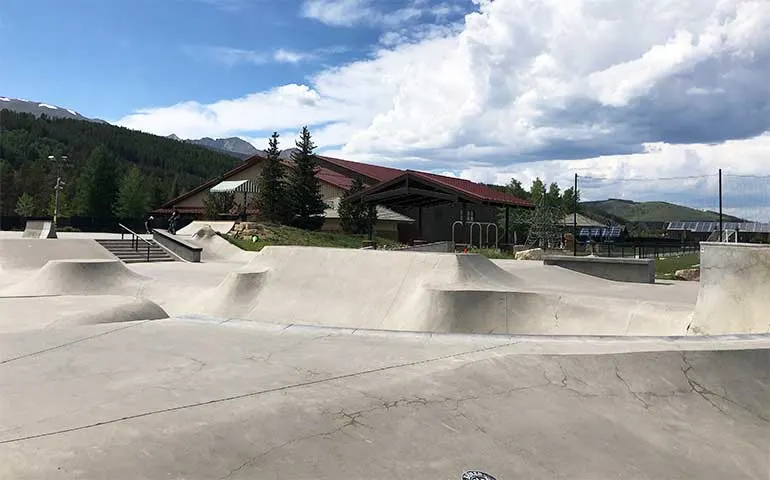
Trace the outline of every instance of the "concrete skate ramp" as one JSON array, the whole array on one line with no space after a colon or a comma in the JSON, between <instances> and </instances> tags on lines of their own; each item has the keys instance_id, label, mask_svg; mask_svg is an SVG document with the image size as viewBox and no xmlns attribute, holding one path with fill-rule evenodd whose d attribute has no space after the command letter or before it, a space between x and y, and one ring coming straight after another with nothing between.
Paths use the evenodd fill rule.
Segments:
<instances>
[{"instance_id":1,"label":"concrete skate ramp","mask_svg":"<svg viewBox=\"0 0 770 480\"><path fill-rule=\"evenodd\" d=\"M117 259L113 255L93 239L58 239L54 241L43 239L32 239L6 238L0 240L0 267L4 270L27 269L39 269L51 260L76 259Z\"/></svg>"},{"instance_id":2,"label":"concrete skate ramp","mask_svg":"<svg viewBox=\"0 0 770 480\"><path fill-rule=\"evenodd\" d=\"M766 245L725 243L707 243L701 243L700 262L701 275L697 303L690 331L695 334L711 335L736 332L755 333L766 333L770 331L770 246Z\"/></svg>"},{"instance_id":3,"label":"concrete skate ramp","mask_svg":"<svg viewBox=\"0 0 770 480\"><path fill-rule=\"evenodd\" d=\"M202 248L201 257L201 261L206 262L223 261L244 262L252 258L255 252L248 252L234 245L225 239L219 236L215 230L207 225L200 229L187 240L191 243Z\"/></svg>"},{"instance_id":4,"label":"concrete skate ramp","mask_svg":"<svg viewBox=\"0 0 770 480\"><path fill-rule=\"evenodd\" d=\"M56 229L51 220L26 220L25 229L22 234L23 239L24 238L57 239Z\"/></svg>"},{"instance_id":5,"label":"concrete skate ramp","mask_svg":"<svg viewBox=\"0 0 770 480\"><path fill-rule=\"evenodd\" d=\"M526 281L506 272L484 257L473 255L316 248L312 247L266 247L237 274L232 274L210 293L202 297L198 308L205 314L265 321L344 327L415 331L524 334L627 335L684 335L692 312L690 307L665 304L577 295L564 295L526 291Z\"/></svg>"},{"instance_id":6,"label":"concrete skate ramp","mask_svg":"<svg viewBox=\"0 0 770 480\"><path fill-rule=\"evenodd\" d=\"M154 320L168 318L168 314L158 305L149 300L133 297L110 295L87 296L65 295L66 296L6 297L0 298L0 333L18 331L68 327L75 325L128 322L142 320Z\"/></svg>"},{"instance_id":7,"label":"concrete skate ramp","mask_svg":"<svg viewBox=\"0 0 770 480\"><path fill-rule=\"evenodd\" d=\"M484 336L335 333L329 330L261 329L251 325L162 320L117 326L95 326L1 335L0 478L221 479L458 479L464 470L481 469L501 480L536 479L674 479L729 480L767 479L770 444L770 352L757 344L742 351L738 340L731 340L731 351L676 351L694 343L702 348L725 348L727 344L699 338L683 341L645 340L646 348L675 350L621 354L634 340L497 338ZM595 354L610 347L619 353Z\"/></svg>"},{"instance_id":8,"label":"concrete skate ramp","mask_svg":"<svg viewBox=\"0 0 770 480\"><path fill-rule=\"evenodd\" d=\"M178 235L192 236L198 232L202 227L208 226L217 232L225 234L231 231L235 225L235 221L199 221L195 220L177 231Z\"/></svg>"},{"instance_id":9,"label":"concrete skate ramp","mask_svg":"<svg viewBox=\"0 0 770 480\"><path fill-rule=\"evenodd\" d=\"M128 269L122 261L116 260L51 260L42 267L39 271L22 281L0 291L0 295L5 296L75 295L99 295L112 294L136 296L140 291L143 283L151 280Z\"/></svg>"}]
</instances>

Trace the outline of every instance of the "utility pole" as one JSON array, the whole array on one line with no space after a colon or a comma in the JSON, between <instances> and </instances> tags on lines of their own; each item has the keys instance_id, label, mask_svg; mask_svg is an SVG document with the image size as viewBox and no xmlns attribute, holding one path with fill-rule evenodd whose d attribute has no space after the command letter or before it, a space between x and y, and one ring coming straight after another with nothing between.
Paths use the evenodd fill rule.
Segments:
<instances>
[{"instance_id":1,"label":"utility pole","mask_svg":"<svg viewBox=\"0 0 770 480\"><path fill-rule=\"evenodd\" d=\"M720 167L718 176L719 190L719 243L723 242L723 210L722 187L722 170Z\"/></svg>"},{"instance_id":2,"label":"utility pole","mask_svg":"<svg viewBox=\"0 0 770 480\"><path fill-rule=\"evenodd\" d=\"M50 155L48 159L54 162L56 166L56 183L54 188L55 192L54 206L53 225L55 229L57 227L58 217L59 192L61 191L66 184L62 181L61 176L61 164L67 162L68 158L66 155L62 155L58 160L54 155Z\"/></svg>"},{"instance_id":3,"label":"utility pole","mask_svg":"<svg viewBox=\"0 0 770 480\"><path fill-rule=\"evenodd\" d=\"M576 172L574 175L573 198L573 256L577 256L577 218L578 196L578 175Z\"/></svg>"}]
</instances>

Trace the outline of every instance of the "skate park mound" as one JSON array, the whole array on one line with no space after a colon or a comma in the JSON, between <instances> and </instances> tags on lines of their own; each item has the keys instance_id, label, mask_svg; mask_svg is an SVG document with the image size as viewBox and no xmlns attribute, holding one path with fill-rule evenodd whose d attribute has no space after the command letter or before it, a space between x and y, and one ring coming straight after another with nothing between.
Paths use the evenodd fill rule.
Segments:
<instances>
[{"instance_id":1,"label":"skate park mound","mask_svg":"<svg viewBox=\"0 0 770 480\"><path fill-rule=\"evenodd\" d=\"M65 296L31 297L0 297L0 309L3 313L0 323L0 333L15 331L60 328L76 325L127 322L168 318L168 314L158 305L149 300L132 297L111 295L91 296L66 295Z\"/></svg>"},{"instance_id":2,"label":"skate park mound","mask_svg":"<svg viewBox=\"0 0 770 480\"><path fill-rule=\"evenodd\" d=\"M697 302L690 331L694 334L705 335L716 335L740 332L745 333L770 333L770 318L767 313L770 309L770 297L767 292L770 282L770 246L765 245L726 243L705 243L701 244L700 263L700 282Z\"/></svg>"},{"instance_id":3,"label":"skate park mound","mask_svg":"<svg viewBox=\"0 0 770 480\"><path fill-rule=\"evenodd\" d=\"M40 270L21 282L6 288L0 292L4 296L76 295L103 295L107 294L128 295L137 295L148 278L137 274L127 268L123 262L118 260L84 260L52 260L45 264Z\"/></svg>"},{"instance_id":4,"label":"skate park mound","mask_svg":"<svg viewBox=\"0 0 770 480\"><path fill-rule=\"evenodd\" d=\"M44 266L50 260L81 259L96 259L113 260L117 258L93 239L17 239L0 239L0 267L4 270L21 270L38 269Z\"/></svg>"},{"instance_id":5,"label":"skate park mound","mask_svg":"<svg viewBox=\"0 0 770 480\"><path fill-rule=\"evenodd\" d=\"M619 335L685 335L692 311L691 307L639 301L527 291L525 279L512 275L480 255L319 248L315 247L266 247L239 272L232 274L200 301L200 309L209 315L281 323L296 323L325 326L408 331L520 334Z\"/></svg>"}]
</instances>

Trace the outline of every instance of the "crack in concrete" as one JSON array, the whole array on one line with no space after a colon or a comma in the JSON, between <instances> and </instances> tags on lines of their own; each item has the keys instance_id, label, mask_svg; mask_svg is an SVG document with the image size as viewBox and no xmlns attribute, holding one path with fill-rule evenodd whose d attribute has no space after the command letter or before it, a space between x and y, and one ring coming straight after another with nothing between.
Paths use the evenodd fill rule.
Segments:
<instances>
[{"instance_id":1,"label":"crack in concrete","mask_svg":"<svg viewBox=\"0 0 770 480\"><path fill-rule=\"evenodd\" d=\"M34 352L32 352L7 359L0 361L0 366L3 366L15 361L36 356L56 350L94 339L124 330L140 326L154 320L144 320L130 325L124 326L89 336L77 339L58 345Z\"/></svg>"},{"instance_id":2,"label":"crack in concrete","mask_svg":"<svg viewBox=\"0 0 770 480\"><path fill-rule=\"evenodd\" d=\"M725 394L723 395L715 392L692 377L695 372L694 366L688 360L685 352L682 352L682 358L684 365L681 370L692 392L696 393L718 411L724 415L728 415L727 411L710 397L715 397L735 406L765 422L770 423L770 418L766 417L758 412L753 411L752 409L735 401L728 397L726 389L723 387Z\"/></svg>"},{"instance_id":3,"label":"crack in concrete","mask_svg":"<svg viewBox=\"0 0 770 480\"><path fill-rule=\"evenodd\" d=\"M208 406L278 392L282 392L335 381L350 379L397 369L418 366L441 361L495 350L510 347L514 343L507 343L463 352L453 353L431 358L389 365L332 376L324 378L291 384L255 391L170 407L133 414L73 427L15 438L0 440L0 445L43 438L75 432L156 415L175 412L203 406Z\"/></svg>"},{"instance_id":4,"label":"crack in concrete","mask_svg":"<svg viewBox=\"0 0 770 480\"><path fill-rule=\"evenodd\" d=\"M624 385L628 393L632 396L642 404L645 410L649 409L651 405L640 396L641 392L637 392L633 390L631 386L628 382L620 373L619 364L618 366L617 361L613 360L613 362L615 369L615 375L618 380Z\"/></svg>"}]
</instances>

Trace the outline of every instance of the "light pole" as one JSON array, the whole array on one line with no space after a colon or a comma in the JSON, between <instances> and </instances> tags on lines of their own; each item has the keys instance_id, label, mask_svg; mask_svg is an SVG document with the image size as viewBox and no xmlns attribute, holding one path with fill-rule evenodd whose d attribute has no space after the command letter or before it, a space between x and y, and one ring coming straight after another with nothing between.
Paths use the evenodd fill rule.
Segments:
<instances>
[{"instance_id":1,"label":"light pole","mask_svg":"<svg viewBox=\"0 0 770 480\"><path fill-rule=\"evenodd\" d=\"M54 162L56 166L56 177L57 175L56 183L54 189L55 191L53 223L54 228L56 228L58 219L58 213L59 193L63 188L66 184L61 180L61 164L67 162L68 158L66 155L62 155L58 160L54 155L50 155L48 159Z\"/></svg>"}]
</instances>

